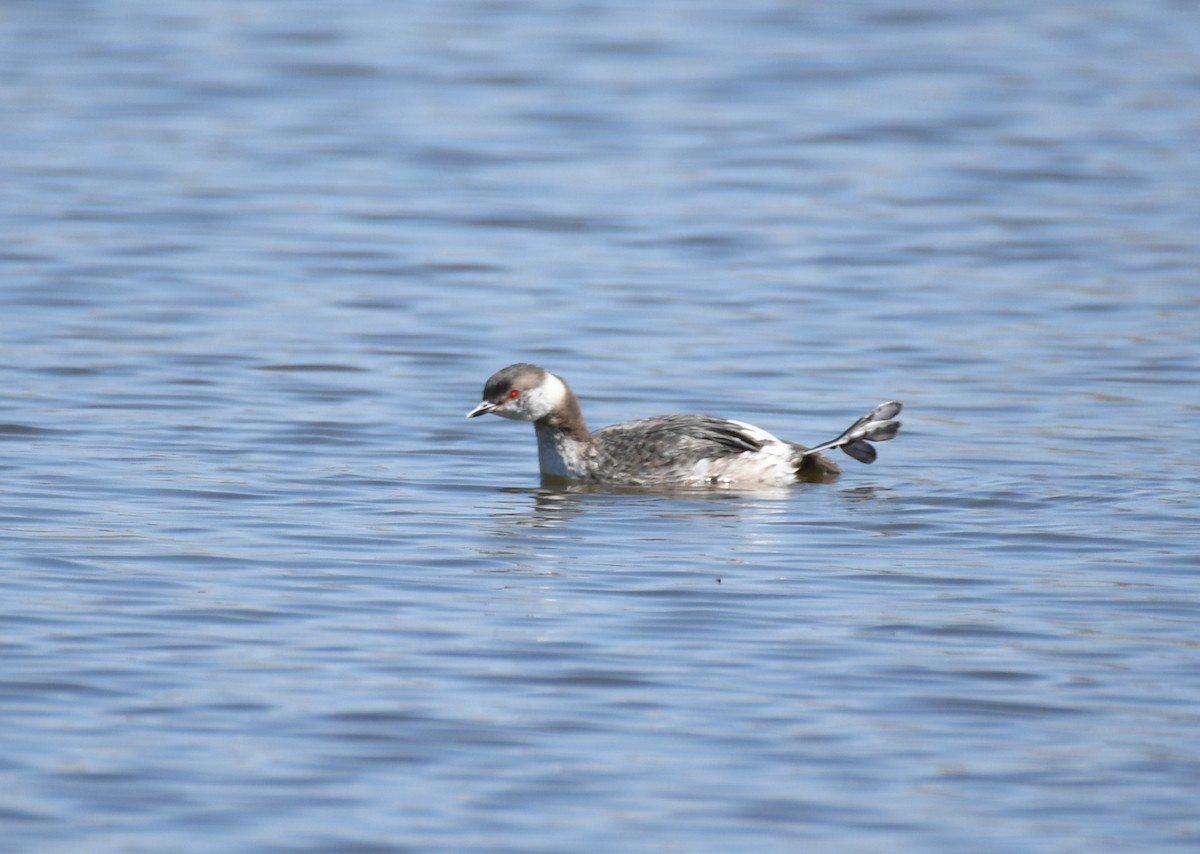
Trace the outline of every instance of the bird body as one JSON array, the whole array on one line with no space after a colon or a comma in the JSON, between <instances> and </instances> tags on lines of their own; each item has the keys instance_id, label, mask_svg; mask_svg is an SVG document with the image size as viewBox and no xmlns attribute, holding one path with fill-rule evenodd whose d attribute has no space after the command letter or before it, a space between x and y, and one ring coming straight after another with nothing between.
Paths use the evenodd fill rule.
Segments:
<instances>
[{"instance_id":1,"label":"bird body","mask_svg":"<svg viewBox=\"0 0 1200 854\"><path fill-rule=\"evenodd\" d=\"M869 442L891 440L901 425L894 418L902 407L897 401L882 404L860 419L836 439L813 448L782 440L765 430L745 422L706 415L665 415L642 418L589 431L574 393L562 378L529 363L516 363L496 372L485 384L482 402L468 413L468 418L490 413L503 417L534 422L540 469L543 479L600 484L637 486L727 484L759 484L780 485L802 481L826 481L834 479L841 469L819 451L838 447L866 464L875 460L875 449Z\"/></svg>"}]
</instances>

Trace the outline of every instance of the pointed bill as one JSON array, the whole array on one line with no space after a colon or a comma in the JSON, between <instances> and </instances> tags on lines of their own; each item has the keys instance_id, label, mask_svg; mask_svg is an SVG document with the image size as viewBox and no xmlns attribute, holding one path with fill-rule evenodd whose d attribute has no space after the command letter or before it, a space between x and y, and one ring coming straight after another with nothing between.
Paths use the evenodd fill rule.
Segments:
<instances>
[{"instance_id":1,"label":"pointed bill","mask_svg":"<svg viewBox=\"0 0 1200 854\"><path fill-rule=\"evenodd\" d=\"M487 401L483 401L465 415L466 418L471 418L480 416L488 413L492 411L496 408L496 405Z\"/></svg>"}]
</instances>

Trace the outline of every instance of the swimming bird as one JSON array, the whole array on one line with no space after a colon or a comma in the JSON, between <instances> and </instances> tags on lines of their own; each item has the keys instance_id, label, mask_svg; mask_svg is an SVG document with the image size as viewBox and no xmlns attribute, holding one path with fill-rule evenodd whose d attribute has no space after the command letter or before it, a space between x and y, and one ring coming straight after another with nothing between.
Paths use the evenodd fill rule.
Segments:
<instances>
[{"instance_id":1,"label":"swimming bird","mask_svg":"<svg viewBox=\"0 0 1200 854\"><path fill-rule=\"evenodd\" d=\"M894 438L901 424L895 419L903 405L895 401L884 402L853 423L839 437L810 448L778 438L766 430L744 422L712 416L675 414L642 418L589 431L576 396L562 378L539 366L517 362L495 373L486 381L481 402L466 415L469 419L490 413L513 420L533 421L542 480L623 486L780 485L802 481L831 481L841 472L838 466L819 452L838 448L860 462L871 463L877 458L873 443Z\"/></svg>"}]
</instances>

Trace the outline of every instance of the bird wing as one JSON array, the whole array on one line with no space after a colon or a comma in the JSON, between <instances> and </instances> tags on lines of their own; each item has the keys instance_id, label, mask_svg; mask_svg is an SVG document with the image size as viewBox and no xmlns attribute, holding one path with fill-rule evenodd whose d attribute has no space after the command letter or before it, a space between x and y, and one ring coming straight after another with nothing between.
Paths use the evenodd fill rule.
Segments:
<instances>
[{"instance_id":1,"label":"bird wing","mask_svg":"<svg viewBox=\"0 0 1200 854\"><path fill-rule=\"evenodd\" d=\"M641 419L608 426L594 432L593 437L601 446L621 454L625 459L636 458L647 464L685 459L718 458L759 450L773 437L750 425L713 416L685 415L666 415Z\"/></svg>"}]
</instances>

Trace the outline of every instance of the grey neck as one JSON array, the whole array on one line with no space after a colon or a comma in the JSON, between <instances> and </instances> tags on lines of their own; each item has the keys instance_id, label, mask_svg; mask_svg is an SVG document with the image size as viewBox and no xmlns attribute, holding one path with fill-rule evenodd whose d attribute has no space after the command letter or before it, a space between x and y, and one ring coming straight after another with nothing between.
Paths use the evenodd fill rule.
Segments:
<instances>
[{"instance_id":1,"label":"grey neck","mask_svg":"<svg viewBox=\"0 0 1200 854\"><path fill-rule=\"evenodd\" d=\"M573 392L568 389L564 398L556 408L545 416L535 422L535 427L540 435L544 429L562 434L571 439L578 442L588 442L590 435L579 404Z\"/></svg>"},{"instance_id":2,"label":"grey neck","mask_svg":"<svg viewBox=\"0 0 1200 854\"><path fill-rule=\"evenodd\" d=\"M591 438L577 401L569 391L567 396L553 412L534 422L539 454L539 466L543 477L559 477L569 479L586 479L589 472L589 449Z\"/></svg>"}]
</instances>

